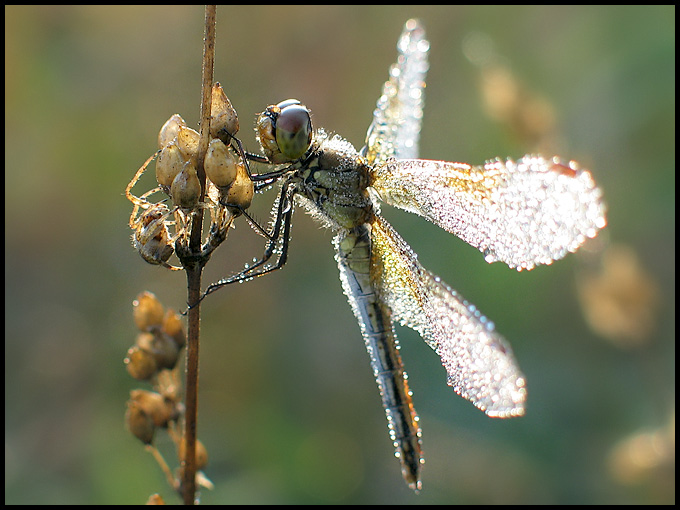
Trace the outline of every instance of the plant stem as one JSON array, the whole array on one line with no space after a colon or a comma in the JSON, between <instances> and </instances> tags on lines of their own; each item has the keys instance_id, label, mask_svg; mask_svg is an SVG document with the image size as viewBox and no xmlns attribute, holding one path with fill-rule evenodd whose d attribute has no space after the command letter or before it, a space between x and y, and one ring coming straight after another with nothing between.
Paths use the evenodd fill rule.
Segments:
<instances>
[{"instance_id":1,"label":"plant stem","mask_svg":"<svg viewBox=\"0 0 680 510\"><path fill-rule=\"evenodd\" d=\"M200 313L201 278L204 261L196 261L185 267L187 275L188 297L188 304L198 303L188 311L188 340L186 358L185 428L184 432L185 458L181 459L182 465L182 474L181 491L184 504L191 505L195 504L196 481L196 465L195 452L197 431ZM202 189L200 201L203 201L206 188L206 177L203 165L209 142L212 85L213 81L216 13L216 5L207 5L205 9L205 29L202 74L202 93L199 147L198 151L197 172ZM199 208L192 222L192 230L190 236L190 253L200 253L203 218L203 209Z\"/></svg>"}]
</instances>

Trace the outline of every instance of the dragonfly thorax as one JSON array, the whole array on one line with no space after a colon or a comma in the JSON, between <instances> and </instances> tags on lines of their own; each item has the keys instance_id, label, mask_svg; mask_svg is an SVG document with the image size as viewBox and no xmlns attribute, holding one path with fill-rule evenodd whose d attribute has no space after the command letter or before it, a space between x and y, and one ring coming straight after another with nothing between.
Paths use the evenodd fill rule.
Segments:
<instances>
[{"instance_id":1,"label":"dragonfly thorax","mask_svg":"<svg viewBox=\"0 0 680 510\"><path fill-rule=\"evenodd\" d=\"M369 168L365 160L348 141L337 135L329 135L321 129L315 132L311 154L301 163L300 168L290 177L295 184L298 195L304 197L302 201L311 214L328 226L335 229L356 227L369 221L373 214L373 205L367 190Z\"/></svg>"}]
</instances>

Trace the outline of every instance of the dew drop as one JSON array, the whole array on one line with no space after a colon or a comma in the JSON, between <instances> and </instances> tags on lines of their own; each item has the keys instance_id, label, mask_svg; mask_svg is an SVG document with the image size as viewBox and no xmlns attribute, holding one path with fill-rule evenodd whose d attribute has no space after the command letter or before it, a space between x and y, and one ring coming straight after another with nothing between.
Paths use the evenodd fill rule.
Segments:
<instances>
[{"instance_id":1,"label":"dew drop","mask_svg":"<svg viewBox=\"0 0 680 510\"><path fill-rule=\"evenodd\" d=\"M496 254L492 249L488 248L486 248L483 253L485 261L488 263L492 263L495 262L499 260Z\"/></svg>"}]
</instances>

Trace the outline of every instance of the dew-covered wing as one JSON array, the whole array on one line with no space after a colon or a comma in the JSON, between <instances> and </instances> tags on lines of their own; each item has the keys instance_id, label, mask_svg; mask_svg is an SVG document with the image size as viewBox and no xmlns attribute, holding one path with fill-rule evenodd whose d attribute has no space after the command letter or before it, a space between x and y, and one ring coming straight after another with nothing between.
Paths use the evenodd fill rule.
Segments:
<instances>
[{"instance_id":1,"label":"dew-covered wing","mask_svg":"<svg viewBox=\"0 0 680 510\"><path fill-rule=\"evenodd\" d=\"M514 268L529 269L538 264L549 264L576 250L588 238L593 238L606 223L602 194L587 170L581 169L573 162L563 163L556 158L548 159L537 156L526 156L517 162L496 160L481 166L471 166L467 164L424 160L390 160L373 171L371 185L384 202L424 217L481 250L488 262L502 261Z\"/></svg>"},{"instance_id":2,"label":"dew-covered wing","mask_svg":"<svg viewBox=\"0 0 680 510\"><path fill-rule=\"evenodd\" d=\"M372 123L367 132L366 145L361 151L370 164L380 164L391 157L402 158L417 158L420 132L423 110L425 79L428 68L427 53L429 49L429 43L425 38L425 32L418 20L408 20L397 46L399 54L397 62L390 67L389 80L384 83L382 94L377 103Z\"/></svg>"},{"instance_id":3,"label":"dew-covered wing","mask_svg":"<svg viewBox=\"0 0 680 510\"><path fill-rule=\"evenodd\" d=\"M417 256L385 220L377 214L371 224L371 235L372 245L370 274L380 299L388 305L397 320L418 332L440 357L448 375L447 382L456 392L492 417L507 417L523 415L526 396L525 380L517 365L509 345L494 329L492 324L479 311L443 282L420 265Z\"/></svg>"}]
</instances>

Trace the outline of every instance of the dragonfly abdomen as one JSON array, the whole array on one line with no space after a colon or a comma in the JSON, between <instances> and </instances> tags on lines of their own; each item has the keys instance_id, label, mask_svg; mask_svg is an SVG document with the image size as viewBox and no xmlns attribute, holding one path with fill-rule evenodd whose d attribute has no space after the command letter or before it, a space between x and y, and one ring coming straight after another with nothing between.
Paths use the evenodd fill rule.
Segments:
<instances>
[{"instance_id":1,"label":"dragonfly abdomen","mask_svg":"<svg viewBox=\"0 0 680 510\"><path fill-rule=\"evenodd\" d=\"M400 460L402 467L402 474L409 485L416 490L421 486L419 473L423 458L420 439L421 433L416 412L412 402L411 393L403 366L389 308L380 302L371 281L371 249L370 232L367 224L342 232L336 237L337 259L344 291L361 326L362 332L371 361L371 365L379 388L382 402L387 417L389 432L395 448L395 454Z\"/></svg>"}]
</instances>

